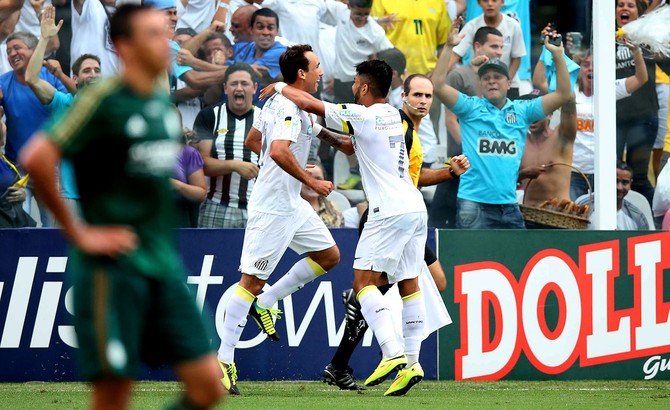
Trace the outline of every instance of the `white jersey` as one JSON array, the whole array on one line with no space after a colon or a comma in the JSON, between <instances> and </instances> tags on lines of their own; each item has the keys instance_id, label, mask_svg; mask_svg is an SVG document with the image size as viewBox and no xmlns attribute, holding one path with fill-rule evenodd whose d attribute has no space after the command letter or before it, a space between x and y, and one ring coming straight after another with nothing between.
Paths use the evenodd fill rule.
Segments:
<instances>
[{"instance_id":1,"label":"white jersey","mask_svg":"<svg viewBox=\"0 0 670 410\"><path fill-rule=\"evenodd\" d=\"M322 18L322 22L336 26L335 51L335 62L333 74L336 80L347 82L353 81L356 74L355 66L362 61L366 60L367 56L393 47L384 30L375 20L371 19L362 27L355 27L351 19L349 7L342 3L333 1L326 3L327 11Z\"/></svg>"},{"instance_id":2,"label":"white jersey","mask_svg":"<svg viewBox=\"0 0 670 410\"><path fill-rule=\"evenodd\" d=\"M279 167L270 156L269 151L273 141L282 140L292 141L289 148L302 168L306 166L312 138L313 128L313 120L307 112L299 109L295 104L280 94L275 94L266 103L253 125L262 135L262 145L259 161L260 170L249 201L248 210L280 215L286 215L294 213L303 201L300 195L302 183Z\"/></svg>"},{"instance_id":3,"label":"white jersey","mask_svg":"<svg viewBox=\"0 0 670 410\"><path fill-rule=\"evenodd\" d=\"M389 104L375 104L369 107L353 104L333 104L324 102L327 127L351 134L354 147L359 164L363 187L369 202L369 220L381 219L401 214L416 212L427 212L421 192L414 186L408 170L409 161L404 139L404 130L398 110Z\"/></svg>"}]
</instances>

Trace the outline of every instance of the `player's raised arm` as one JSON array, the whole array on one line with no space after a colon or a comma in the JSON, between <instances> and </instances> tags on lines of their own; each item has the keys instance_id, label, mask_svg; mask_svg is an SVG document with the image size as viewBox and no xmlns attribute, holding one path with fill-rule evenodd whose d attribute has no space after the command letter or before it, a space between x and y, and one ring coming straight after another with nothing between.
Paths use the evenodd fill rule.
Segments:
<instances>
[{"instance_id":1,"label":"player's raised arm","mask_svg":"<svg viewBox=\"0 0 670 410\"><path fill-rule=\"evenodd\" d=\"M354 151L353 144L350 136L338 133L325 128L318 124L314 124L314 132L319 139L347 155L353 155Z\"/></svg>"}]
</instances>

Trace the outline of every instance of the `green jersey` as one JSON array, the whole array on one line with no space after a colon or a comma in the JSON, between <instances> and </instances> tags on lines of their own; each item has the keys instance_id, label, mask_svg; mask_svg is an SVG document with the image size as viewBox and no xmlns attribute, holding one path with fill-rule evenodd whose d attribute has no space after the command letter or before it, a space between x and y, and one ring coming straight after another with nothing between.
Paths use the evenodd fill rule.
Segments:
<instances>
[{"instance_id":1,"label":"green jersey","mask_svg":"<svg viewBox=\"0 0 670 410\"><path fill-rule=\"evenodd\" d=\"M162 95L142 96L136 94L119 78L112 78L85 89L70 108L46 126L45 132L60 148L64 157L70 159L74 167L76 181L80 194L81 213L86 222L93 225L126 225L132 227L139 239L139 246L133 253L120 257L113 261L123 267L154 278L174 277L182 272L176 249L175 222L173 191L169 182L180 146L178 139L181 133L178 117L167 97ZM110 260L80 254L76 256L95 263Z\"/></svg>"}]
</instances>

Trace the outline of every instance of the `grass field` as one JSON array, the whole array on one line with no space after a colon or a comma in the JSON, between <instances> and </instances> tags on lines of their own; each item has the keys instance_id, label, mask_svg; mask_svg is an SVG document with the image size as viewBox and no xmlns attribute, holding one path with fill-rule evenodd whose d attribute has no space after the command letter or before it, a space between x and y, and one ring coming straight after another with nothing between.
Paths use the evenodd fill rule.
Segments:
<instances>
[{"instance_id":1,"label":"grass field","mask_svg":"<svg viewBox=\"0 0 670 410\"><path fill-rule=\"evenodd\" d=\"M239 382L242 396L228 398L219 408L234 409L272 410L283 409L377 409L390 410L447 409L483 409L492 408L525 409L665 409L670 408L670 381L557 381L527 382L523 381L477 382L433 381L423 382L416 386L404 397L383 397L383 393L388 386L389 382L360 393L338 390L319 382L298 381L294 382ZM51 383L34 382L30 383L0 383L0 409L81 409L86 408L90 391L88 385L80 383ZM180 385L172 382L141 382L136 385L132 409L160 409L180 394Z\"/></svg>"}]
</instances>

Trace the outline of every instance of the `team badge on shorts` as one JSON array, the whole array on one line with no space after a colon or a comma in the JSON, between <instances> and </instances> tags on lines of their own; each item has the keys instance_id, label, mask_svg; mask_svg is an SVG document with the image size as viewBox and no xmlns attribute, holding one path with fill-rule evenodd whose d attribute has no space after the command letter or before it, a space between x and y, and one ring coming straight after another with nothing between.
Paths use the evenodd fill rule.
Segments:
<instances>
[{"instance_id":1,"label":"team badge on shorts","mask_svg":"<svg viewBox=\"0 0 670 410\"><path fill-rule=\"evenodd\" d=\"M254 265L258 270L263 271L267 269L269 261L264 259L260 259L254 263Z\"/></svg>"}]
</instances>

